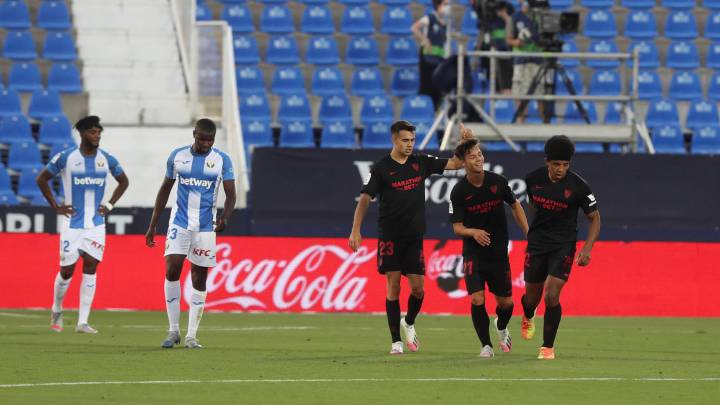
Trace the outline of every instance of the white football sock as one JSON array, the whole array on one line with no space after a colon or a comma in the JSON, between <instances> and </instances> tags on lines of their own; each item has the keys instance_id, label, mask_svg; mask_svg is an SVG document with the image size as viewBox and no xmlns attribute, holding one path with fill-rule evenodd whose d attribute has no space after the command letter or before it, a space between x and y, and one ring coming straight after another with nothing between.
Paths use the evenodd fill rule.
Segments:
<instances>
[{"instance_id":1,"label":"white football sock","mask_svg":"<svg viewBox=\"0 0 720 405\"><path fill-rule=\"evenodd\" d=\"M54 299L52 307L52 312L62 312L62 304L66 293L69 287L72 277L66 280L62 277L60 272L57 273L54 283Z\"/></svg>"},{"instance_id":2,"label":"white football sock","mask_svg":"<svg viewBox=\"0 0 720 405\"><path fill-rule=\"evenodd\" d=\"M165 292L166 306L169 323L169 331L179 331L180 307L180 302L181 290L179 281L170 281L165 278Z\"/></svg>"},{"instance_id":3,"label":"white football sock","mask_svg":"<svg viewBox=\"0 0 720 405\"><path fill-rule=\"evenodd\" d=\"M87 324L91 307L94 297L96 289L96 274L83 274L81 287L80 290L80 302L78 318L78 325Z\"/></svg>"},{"instance_id":4,"label":"white football sock","mask_svg":"<svg viewBox=\"0 0 720 405\"><path fill-rule=\"evenodd\" d=\"M207 293L206 291L198 291L193 288L190 303L189 316L188 331L186 337L195 338L202 316L206 297Z\"/></svg>"}]
</instances>

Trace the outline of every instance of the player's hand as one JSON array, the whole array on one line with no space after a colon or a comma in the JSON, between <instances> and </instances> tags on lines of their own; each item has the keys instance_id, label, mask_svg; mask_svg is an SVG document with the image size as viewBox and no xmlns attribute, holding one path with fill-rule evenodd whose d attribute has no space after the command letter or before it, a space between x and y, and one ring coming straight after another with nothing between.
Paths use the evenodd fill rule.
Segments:
<instances>
[{"instance_id":1,"label":"player's hand","mask_svg":"<svg viewBox=\"0 0 720 405\"><path fill-rule=\"evenodd\" d=\"M362 238L361 239L361 234L358 232L352 232L349 238L349 246L352 251L356 251L360 247Z\"/></svg>"},{"instance_id":2,"label":"player's hand","mask_svg":"<svg viewBox=\"0 0 720 405\"><path fill-rule=\"evenodd\" d=\"M476 242L482 246L489 246L491 242L489 233L481 229L476 229L473 233L473 237Z\"/></svg>"},{"instance_id":3,"label":"player's hand","mask_svg":"<svg viewBox=\"0 0 720 405\"><path fill-rule=\"evenodd\" d=\"M58 206L55 210L58 215L63 215L67 217L72 217L75 213L75 211L72 205L60 205L62 206Z\"/></svg>"},{"instance_id":4,"label":"player's hand","mask_svg":"<svg viewBox=\"0 0 720 405\"><path fill-rule=\"evenodd\" d=\"M590 252L589 250L582 249L578 255L577 258L576 262L578 266L587 266L590 262L591 257Z\"/></svg>"},{"instance_id":5,"label":"player's hand","mask_svg":"<svg viewBox=\"0 0 720 405\"><path fill-rule=\"evenodd\" d=\"M461 122L459 125L461 140L466 140L471 139L473 138L473 134L471 130L470 129L465 127Z\"/></svg>"},{"instance_id":6,"label":"player's hand","mask_svg":"<svg viewBox=\"0 0 720 405\"><path fill-rule=\"evenodd\" d=\"M110 212L105 205L100 205L98 209L98 211L99 215L104 217Z\"/></svg>"},{"instance_id":7,"label":"player's hand","mask_svg":"<svg viewBox=\"0 0 720 405\"><path fill-rule=\"evenodd\" d=\"M145 236L145 240L146 246L150 247L154 247L155 245L154 237L155 235L155 229L153 228L149 228L146 233Z\"/></svg>"},{"instance_id":8,"label":"player's hand","mask_svg":"<svg viewBox=\"0 0 720 405\"><path fill-rule=\"evenodd\" d=\"M216 220L215 225L214 232L221 232L225 229L226 225L226 222L224 218L220 217Z\"/></svg>"}]
</instances>

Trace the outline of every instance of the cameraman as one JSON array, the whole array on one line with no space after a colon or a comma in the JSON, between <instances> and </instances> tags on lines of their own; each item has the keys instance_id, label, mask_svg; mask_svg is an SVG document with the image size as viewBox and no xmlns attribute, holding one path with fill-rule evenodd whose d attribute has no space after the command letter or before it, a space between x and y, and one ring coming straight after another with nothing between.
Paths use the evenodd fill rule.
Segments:
<instances>
[{"instance_id":1,"label":"cameraman","mask_svg":"<svg viewBox=\"0 0 720 405\"><path fill-rule=\"evenodd\" d=\"M499 51L509 51L511 50L506 41L506 18L514 13L513 5L505 1L485 0L472 0L471 5L475 11L478 18L478 28L480 32L478 38L478 50L485 51L492 49ZM496 59L496 82L495 87L497 91L503 94L510 94L512 86L512 69L513 71L512 59ZM485 73L485 77L490 78L490 58L484 56L480 61L481 65L480 69Z\"/></svg>"},{"instance_id":2,"label":"cameraman","mask_svg":"<svg viewBox=\"0 0 720 405\"><path fill-rule=\"evenodd\" d=\"M434 11L420 18L412 25L411 29L416 39L420 42L421 48L419 61L420 87L418 93L428 95L432 98L436 110L440 102L441 94L440 90L433 86L432 77L434 70L446 57L445 52L447 21L450 15L450 6L447 0L432 0Z\"/></svg>"}]
</instances>

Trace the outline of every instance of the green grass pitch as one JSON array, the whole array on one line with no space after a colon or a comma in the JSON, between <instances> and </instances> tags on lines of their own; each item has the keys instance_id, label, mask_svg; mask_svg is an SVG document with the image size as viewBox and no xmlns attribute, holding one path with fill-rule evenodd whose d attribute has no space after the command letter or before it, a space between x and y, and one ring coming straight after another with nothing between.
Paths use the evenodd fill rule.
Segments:
<instances>
[{"instance_id":1,"label":"green grass pitch","mask_svg":"<svg viewBox=\"0 0 720 405\"><path fill-rule=\"evenodd\" d=\"M416 324L421 343L420 352L389 356L390 341L384 316L341 314L259 314L205 313L198 336L205 349L191 350L179 347L169 350L159 348L166 331L166 314L158 312L116 312L96 311L91 314L91 324L99 329L99 335L80 335L72 332L77 313L69 310L65 315L65 332L58 334L50 331L48 311L0 310L0 404L75 403L167 403L372 404L376 403L405 404L525 403L530 404L621 403L644 404L720 404L720 319L564 317L556 344L556 361L539 361L536 357L542 334L542 318L537 319L537 334L531 342L520 339L518 316L513 318L510 326L514 344L511 354L500 353L497 347L495 359L477 358L480 348L469 317L420 315ZM184 312L181 327L185 329L188 315Z\"/></svg>"}]
</instances>

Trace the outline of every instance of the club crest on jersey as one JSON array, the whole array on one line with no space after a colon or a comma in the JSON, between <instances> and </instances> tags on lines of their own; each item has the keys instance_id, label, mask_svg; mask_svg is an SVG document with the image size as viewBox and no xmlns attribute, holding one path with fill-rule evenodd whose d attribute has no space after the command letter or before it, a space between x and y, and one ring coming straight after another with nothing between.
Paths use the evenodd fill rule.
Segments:
<instances>
[{"instance_id":1,"label":"club crest on jersey","mask_svg":"<svg viewBox=\"0 0 720 405\"><path fill-rule=\"evenodd\" d=\"M414 163L411 165L412 167L415 171L419 171L419 165L418 163Z\"/></svg>"},{"instance_id":2,"label":"club crest on jersey","mask_svg":"<svg viewBox=\"0 0 720 405\"><path fill-rule=\"evenodd\" d=\"M105 166L105 162L99 161L97 163L98 168L99 167L103 167Z\"/></svg>"},{"instance_id":3,"label":"club crest on jersey","mask_svg":"<svg viewBox=\"0 0 720 405\"><path fill-rule=\"evenodd\" d=\"M497 192L497 185L493 185L491 186L490 187L490 191L494 194L498 193Z\"/></svg>"},{"instance_id":4,"label":"club crest on jersey","mask_svg":"<svg viewBox=\"0 0 720 405\"><path fill-rule=\"evenodd\" d=\"M564 192L564 196L566 199L569 198L572 194L572 190L568 189L565 189Z\"/></svg>"},{"instance_id":5,"label":"club crest on jersey","mask_svg":"<svg viewBox=\"0 0 720 405\"><path fill-rule=\"evenodd\" d=\"M213 168L215 167L215 163L211 162L206 162L206 166L209 168Z\"/></svg>"}]
</instances>

